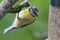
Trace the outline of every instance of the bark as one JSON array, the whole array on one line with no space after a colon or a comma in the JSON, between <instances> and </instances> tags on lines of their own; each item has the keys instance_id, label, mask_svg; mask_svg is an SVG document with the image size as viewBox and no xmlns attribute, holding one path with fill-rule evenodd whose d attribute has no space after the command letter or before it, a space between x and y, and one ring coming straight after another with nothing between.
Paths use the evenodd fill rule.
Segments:
<instances>
[{"instance_id":1,"label":"bark","mask_svg":"<svg viewBox=\"0 0 60 40\"><path fill-rule=\"evenodd\" d=\"M19 0L2 0L2 2L0 4L0 21L8 12L15 13L21 11L21 10L23 7L27 7L30 6L28 2L28 0L24 0L21 4L14 8L12 6Z\"/></svg>"},{"instance_id":2,"label":"bark","mask_svg":"<svg viewBox=\"0 0 60 40\"><path fill-rule=\"evenodd\" d=\"M60 8L59 7L55 7L50 5L49 15L48 28L48 40L60 40Z\"/></svg>"},{"instance_id":3,"label":"bark","mask_svg":"<svg viewBox=\"0 0 60 40\"><path fill-rule=\"evenodd\" d=\"M10 8L8 7L11 7L14 3L18 1L19 0L3 0L0 4L0 19L7 14L7 12Z\"/></svg>"}]
</instances>

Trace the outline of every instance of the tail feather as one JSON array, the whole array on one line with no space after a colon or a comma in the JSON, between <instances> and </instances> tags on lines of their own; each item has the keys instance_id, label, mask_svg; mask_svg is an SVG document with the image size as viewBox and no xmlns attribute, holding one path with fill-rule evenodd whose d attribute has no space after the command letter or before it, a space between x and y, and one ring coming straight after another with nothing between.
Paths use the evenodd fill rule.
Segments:
<instances>
[{"instance_id":1,"label":"tail feather","mask_svg":"<svg viewBox=\"0 0 60 40\"><path fill-rule=\"evenodd\" d=\"M14 27L11 26L9 27L3 30L5 31L3 33L5 34L14 28Z\"/></svg>"}]
</instances>

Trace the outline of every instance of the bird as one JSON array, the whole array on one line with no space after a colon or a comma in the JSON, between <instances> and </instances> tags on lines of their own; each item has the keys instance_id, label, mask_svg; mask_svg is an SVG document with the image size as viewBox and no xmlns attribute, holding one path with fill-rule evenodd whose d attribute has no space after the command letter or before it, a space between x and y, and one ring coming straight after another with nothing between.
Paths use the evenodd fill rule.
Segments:
<instances>
[{"instance_id":1,"label":"bird","mask_svg":"<svg viewBox=\"0 0 60 40\"><path fill-rule=\"evenodd\" d=\"M39 12L38 8L37 8L34 6L30 6L26 8L21 10L19 13L16 13L16 16L13 23L12 24L12 25L5 29L4 30L3 34L4 33L5 34L11 30L14 29L22 28L27 26L28 25L32 24L35 20L38 15L38 10Z\"/></svg>"}]
</instances>

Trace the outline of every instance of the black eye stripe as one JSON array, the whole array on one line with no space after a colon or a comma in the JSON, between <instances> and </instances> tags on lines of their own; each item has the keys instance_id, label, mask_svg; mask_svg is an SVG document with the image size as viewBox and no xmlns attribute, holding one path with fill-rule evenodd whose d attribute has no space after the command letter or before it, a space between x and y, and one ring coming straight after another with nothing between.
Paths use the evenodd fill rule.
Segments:
<instances>
[{"instance_id":1,"label":"black eye stripe","mask_svg":"<svg viewBox=\"0 0 60 40\"><path fill-rule=\"evenodd\" d=\"M36 16L38 16L36 10L32 8L32 10Z\"/></svg>"}]
</instances>

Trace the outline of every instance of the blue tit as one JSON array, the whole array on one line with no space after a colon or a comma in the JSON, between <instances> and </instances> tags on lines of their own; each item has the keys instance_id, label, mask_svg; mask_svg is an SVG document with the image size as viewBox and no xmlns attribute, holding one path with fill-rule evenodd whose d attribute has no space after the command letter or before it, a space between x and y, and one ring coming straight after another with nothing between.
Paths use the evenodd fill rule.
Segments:
<instances>
[{"instance_id":1,"label":"blue tit","mask_svg":"<svg viewBox=\"0 0 60 40\"><path fill-rule=\"evenodd\" d=\"M38 9L34 6L30 6L27 8L23 9L18 13L16 13L16 16L14 21L12 25L4 30L4 34L8 32L13 29L17 29L20 28L25 27L25 26L30 24L33 23L38 15Z\"/></svg>"}]
</instances>

